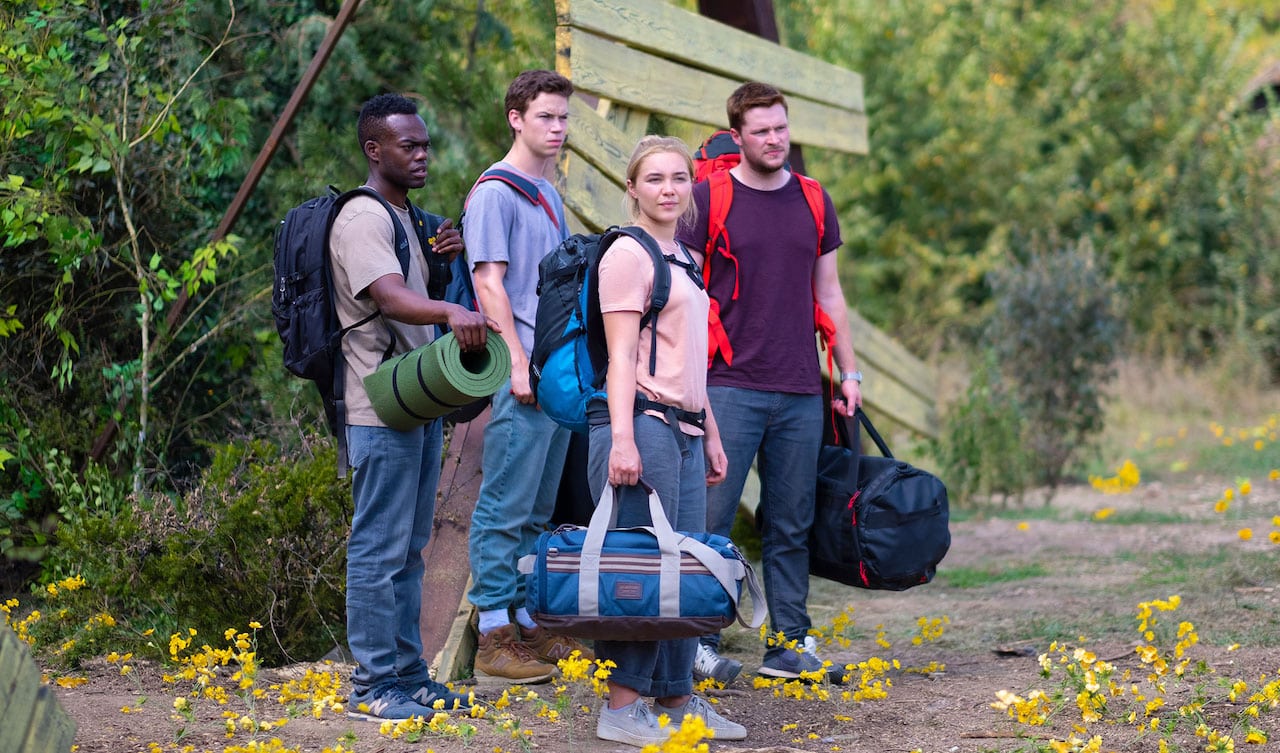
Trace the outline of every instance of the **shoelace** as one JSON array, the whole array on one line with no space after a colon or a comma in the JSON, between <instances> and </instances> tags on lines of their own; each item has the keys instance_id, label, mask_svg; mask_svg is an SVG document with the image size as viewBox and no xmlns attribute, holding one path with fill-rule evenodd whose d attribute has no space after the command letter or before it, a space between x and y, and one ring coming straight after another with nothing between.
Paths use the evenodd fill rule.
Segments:
<instances>
[{"instance_id":1,"label":"shoelace","mask_svg":"<svg viewBox=\"0 0 1280 753\"><path fill-rule=\"evenodd\" d=\"M507 648L523 660L529 660L540 661L532 650L525 644L517 639L513 638L509 640L499 640L495 641L495 646L500 649Z\"/></svg>"}]
</instances>

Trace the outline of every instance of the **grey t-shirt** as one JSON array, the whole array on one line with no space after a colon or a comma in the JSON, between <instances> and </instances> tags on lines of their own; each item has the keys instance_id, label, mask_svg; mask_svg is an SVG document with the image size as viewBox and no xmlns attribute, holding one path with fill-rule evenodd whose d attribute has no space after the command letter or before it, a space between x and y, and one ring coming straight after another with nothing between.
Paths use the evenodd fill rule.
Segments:
<instances>
[{"instance_id":1,"label":"grey t-shirt","mask_svg":"<svg viewBox=\"0 0 1280 753\"><path fill-rule=\"evenodd\" d=\"M532 350L537 304L538 263L568 235L561 196L549 181L524 174L508 163L500 161L492 166L519 173L534 183L547 198L557 217L558 228L542 207L531 202L509 185L495 179L478 184L469 198L462 224L467 257L472 269L480 262L504 262L508 265L503 284L510 302L518 336L527 356Z\"/></svg>"}]
</instances>

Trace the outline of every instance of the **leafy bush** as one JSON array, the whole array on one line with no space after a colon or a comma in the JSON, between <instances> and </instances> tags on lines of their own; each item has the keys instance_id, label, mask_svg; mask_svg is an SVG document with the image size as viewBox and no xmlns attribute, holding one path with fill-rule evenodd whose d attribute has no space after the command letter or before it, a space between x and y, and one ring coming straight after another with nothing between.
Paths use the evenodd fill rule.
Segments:
<instances>
[{"instance_id":1,"label":"leafy bush","mask_svg":"<svg viewBox=\"0 0 1280 753\"><path fill-rule=\"evenodd\" d=\"M1031 454L1033 479L1053 490L1062 482L1071 462L1095 442L1104 425L1104 387L1115 375L1115 361L1119 352L1122 324L1114 312L1114 290L1095 258L1091 242L1086 239L1073 244L1033 250L1027 262L1012 264L987 276L995 306L983 337L996 355L999 368L1025 419L1021 440Z\"/></svg>"},{"instance_id":2,"label":"leafy bush","mask_svg":"<svg viewBox=\"0 0 1280 753\"><path fill-rule=\"evenodd\" d=\"M257 619L271 637L259 646L266 663L315 659L345 640L345 546L351 514L349 485L334 478L335 453L330 442L317 442L295 454L284 454L273 444L260 440L215 447L213 461L194 489L180 498L148 497L114 515L85 509L58 529L59 547L51 556L58 571L81 574L110 612L138 628L155 628L160 635L193 627L203 635L215 635Z\"/></svg>"},{"instance_id":3,"label":"leafy bush","mask_svg":"<svg viewBox=\"0 0 1280 753\"><path fill-rule=\"evenodd\" d=\"M962 398L946 410L939 439L933 441L933 453L940 465L940 475L946 479L950 500L960 509L973 506L980 500L1000 495L1004 504L1012 496L1019 500L1029 483L1032 459L1022 443L1023 412L1016 398L1001 379L994 351L988 350Z\"/></svg>"}]
</instances>

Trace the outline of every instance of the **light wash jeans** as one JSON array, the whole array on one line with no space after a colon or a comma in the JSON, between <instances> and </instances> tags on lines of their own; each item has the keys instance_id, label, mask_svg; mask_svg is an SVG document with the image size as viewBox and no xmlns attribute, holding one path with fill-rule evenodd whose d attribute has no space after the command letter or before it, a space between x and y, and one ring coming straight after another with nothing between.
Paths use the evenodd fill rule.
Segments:
<instances>
[{"instance_id":1,"label":"light wash jeans","mask_svg":"<svg viewBox=\"0 0 1280 753\"><path fill-rule=\"evenodd\" d=\"M756 516L762 539L762 570L772 634L782 631L788 640L804 638L811 626L806 604L809 584L808 536L813 523L817 464L822 440L823 396L759 391L732 387L708 386L708 398L714 413L729 466L726 481L707 490L707 530L728 537L738 510L748 472L754 458L761 484L761 496ZM719 634L702 637L702 642L717 647Z\"/></svg>"},{"instance_id":2,"label":"light wash jeans","mask_svg":"<svg viewBox=\"0 0 1280 753\"><path fill-rule=\"evenodd\" d=\"M643 479L657 491L667 517L676 531L694 533L705 530L707 493L702 436L686 436L689 455L684 458L671 428L660 419L642 414L634 418L634 436L641 458ZM595 640L597 658L613 660L617 665L608 678L645 696L661 698L691 694L693 687L692 669L698 641L697 637L658 641L623 641ZM592 496L598 500L608 480L608 460L612 444L610 424L591 426L588 471ZM615 501L618 528L650 524L647 493L639 485L619 488Z\"/></svg>"},{"instance_id":3,"label":"light wash jeans","mask_svg":"<svg viewBox=\"0 0 1280 753\"><path fill-rule=\"evenodd\" d=\"M467 598L481 611L524 606L524 576L517 574L518 558L533 551L539 534L545 529L553 513L571 431L558 425L535 406L521 404L511 395L509 381L494 395L490 420L485 430L482 464L483 479L469 530L469 556L473 584Z\"/></svg>"},{"instance_id":4,"label":"light wash jeans","mask_svg":"<svg viewBox=\"0 0 1280 753\"><path fill-rule=\"evenodd\" d=\"M428 666L421 657L423 649L419 625L424 567L422 552L430 536L442 459L442 426L435 421L406 433L384 427L348 426L347 437L351 465L354 512L348 546L346 609L349 647L356 663L351 682L358 692L391 682L420 684L429 678Z\"/></svg>"}]
</instances>

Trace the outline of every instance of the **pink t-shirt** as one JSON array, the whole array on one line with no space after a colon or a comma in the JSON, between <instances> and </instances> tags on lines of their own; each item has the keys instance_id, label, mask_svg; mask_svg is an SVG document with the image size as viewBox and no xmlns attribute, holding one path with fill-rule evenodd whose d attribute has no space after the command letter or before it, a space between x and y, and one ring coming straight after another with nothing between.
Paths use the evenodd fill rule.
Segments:
<instances>
[{"instance_id":1,"label":"pink t-shirt","mask_svg":"<svg viewBox=\"0 0 1280 753\"><path fill-rule=\"evenodd\" d=\"M651 399L669 406L697 413L706 407L706 370L708 297L680 266L668 265L671 272L671 288L668 302L657 318L657 353L655 374L649 374L649 361L652 344L652 323L646 325L639 334L635 368L637 389ZM599 264L599 296L601 312L634 312L642 314L649 310L654 284L654 265L647 251L631 238L623 237L615 241L604 254ZM695 436L703 432L682 423L684 432Z\"/></svg>"}]
</instances>

